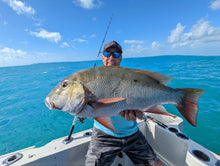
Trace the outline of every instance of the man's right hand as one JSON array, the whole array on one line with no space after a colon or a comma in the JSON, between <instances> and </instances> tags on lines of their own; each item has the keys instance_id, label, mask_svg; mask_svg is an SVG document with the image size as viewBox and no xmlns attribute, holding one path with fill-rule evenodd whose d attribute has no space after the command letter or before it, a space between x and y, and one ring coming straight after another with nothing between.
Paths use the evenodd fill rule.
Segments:
<instances>
[{"instance_id":1,"label":"man's right hand","mask_svg":"<svg viewBox=\"0 0 220 166\"><path fill-rule=\"evenodd\" d=\"M144 113L142 111L138 110L126 110L121 112L120 113L121 117L126 118L126 120L131 121L129 120L135 121L137 117L139 119L144 119ZM172 117L175 115L170 114L167 112L165 107L161 105L158 105L156 106L151 109L147 111L146 112L159 114L172 116Z\"/></svg>"},{"instance_id":2,"label":"man's right hand","mask_svg":"<svg viewBox=\"0 0 220 166\"><path fill-rule=\"evenodd\" d=\"M136 121L136 118L141 119L143 119L144 115L142 111L136 110L126 110L121 112L120 113L121 117L126 118L126 120L131 121L129 120Z\"/></svg>"}]
</instances>

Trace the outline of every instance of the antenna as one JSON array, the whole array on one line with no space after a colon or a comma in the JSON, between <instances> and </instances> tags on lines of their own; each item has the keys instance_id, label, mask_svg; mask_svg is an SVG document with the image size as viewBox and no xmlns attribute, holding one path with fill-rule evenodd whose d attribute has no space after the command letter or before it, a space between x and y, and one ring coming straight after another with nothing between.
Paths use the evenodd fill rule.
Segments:
<instances>
[{"instance_id":1,"label":"antenna","mask_svg":"<svg viewBox=\"0 0 220 166\"><path fill-rule=\"evenodd\" d=\"M107 35L111 22L113 17L113 12L112 15L110 19L109 23L106 30L104 37L99 50L97 57L99 57L99 55L102 51L101 52L103 44L105 41L105 39ZM96 63L95 62L94 67L96 67Z\"/></svg>"}]
</instances>

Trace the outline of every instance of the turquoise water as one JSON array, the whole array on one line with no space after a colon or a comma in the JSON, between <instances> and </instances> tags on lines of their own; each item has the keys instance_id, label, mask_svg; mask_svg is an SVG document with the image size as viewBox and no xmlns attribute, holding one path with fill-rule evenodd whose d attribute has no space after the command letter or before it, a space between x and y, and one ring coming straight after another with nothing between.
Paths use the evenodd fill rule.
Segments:
<instances>
[{"instance_id":1,"label":"turquoise water","mask_svg":"<svg viewBox=\"0 0 220 166\"><path fill-rule=\"evenodd\" d=\"M0 151L0 155L24 148L31 146L41 146L57 138L68 135L74 117L66 113L60 111L48 110L44 103L44 99L56 84L73 72L89 67L93 67L95 61L89 61L85 62L73 62L57 63L37 64L26 66L0 68ZM169 75L176 78L167 85L174 88L178 87L182 88L187 87L204 89L207 92L203 94L198 103L199 107L197 123L197 127L193 127L184 120L184 133L193 140L197 142L215 153L220 153L220 104L220 57L182 56L160 56L156 57L136 58L123 59L121 66L132 68L146 69ZM92 127L93 123L93 119L87 119L84 124L77 123L74 132L78 132L86 129ZM167 105L168 112L181 116L173 105ZM102 61L96 61L98 66L102 65Z\"/></svg>"}]
</instances>

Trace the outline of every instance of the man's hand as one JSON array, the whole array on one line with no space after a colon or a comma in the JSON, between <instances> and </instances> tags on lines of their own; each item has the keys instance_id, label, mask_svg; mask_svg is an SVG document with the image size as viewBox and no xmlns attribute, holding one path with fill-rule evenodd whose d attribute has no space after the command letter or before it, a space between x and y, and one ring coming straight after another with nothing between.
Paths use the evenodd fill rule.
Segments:
<instances>
[{"instance_id":1,"label":"man's hand","mask_svg":"<svg viewBox=\"0 0 220 166\"><path fill-rule=\"evenodd\" d=\"M143 115L144 116L142 111L136 110L127 110L120 112L121 117L126 118L126 120L131 121L129 120L136 121L136 118L141 119L143 119Z\"/></svg>"}]
</instances>

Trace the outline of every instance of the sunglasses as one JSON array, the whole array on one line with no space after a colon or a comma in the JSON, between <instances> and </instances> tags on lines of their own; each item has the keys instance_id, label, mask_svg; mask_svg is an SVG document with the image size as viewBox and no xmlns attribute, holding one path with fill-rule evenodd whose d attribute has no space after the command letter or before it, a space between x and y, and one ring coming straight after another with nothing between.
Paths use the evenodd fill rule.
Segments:
<instances>
[{"instance_id":1,"label":"sunglasses","mask_svg":"<svg viewBox=\"0 0 220 166\"><path fill-rule=\"evenodd\" d=\"M115 58L119 58L121 55L121 53L117 52L104 52L104 56L108 58L112 55L114 59Z\"/></svg>"}]
</instances>

